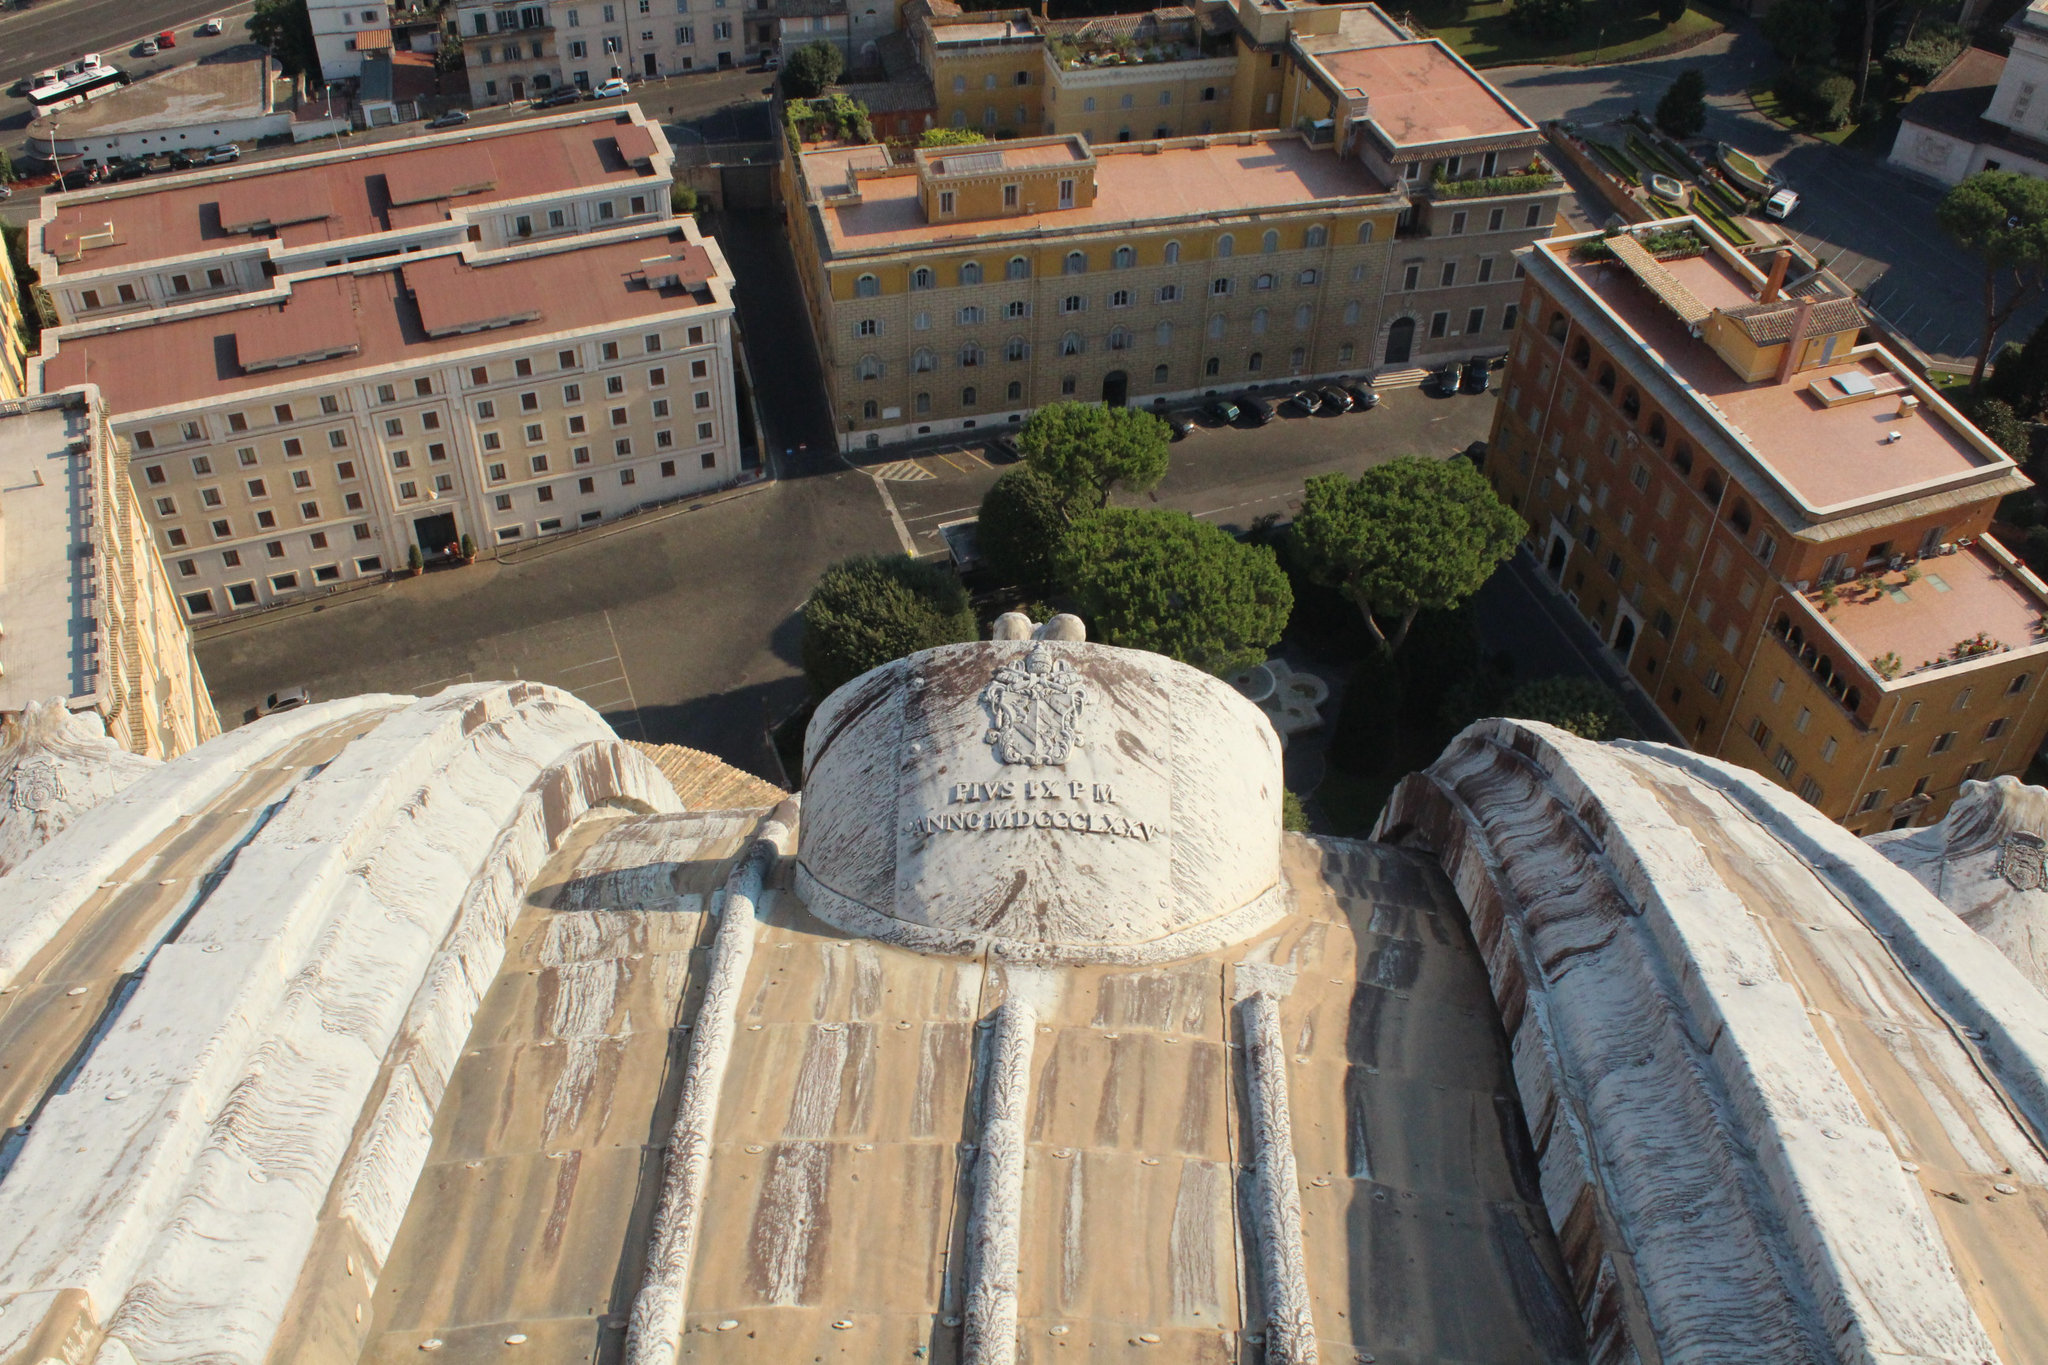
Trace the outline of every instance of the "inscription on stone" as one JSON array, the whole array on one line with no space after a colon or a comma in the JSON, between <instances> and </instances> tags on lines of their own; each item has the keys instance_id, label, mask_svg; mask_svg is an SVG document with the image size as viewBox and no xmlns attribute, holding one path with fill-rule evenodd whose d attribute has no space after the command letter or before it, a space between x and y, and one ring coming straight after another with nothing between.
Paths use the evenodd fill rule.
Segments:
<instances>
[{"instance_id":1,"label":"inscription on stone","mask_svg":"<svg viewBox=\"0 0 2048 1365\"><path fill-rule=\"evenodd\" d=\"M1028 778L953 783L947 792L948 806L1001 802L1034 803L995 810L929 811L911 822L910 833L927 835L945 832L993 832L1001 830L1055 829L1107 835L1145 841L1164 835L1164 828L1156 822L1129 819L1113 809L1097 809L1116 806L1114 783ZM1071 805L1049 806L1049 802L1065 802ZM1087 808L1070 808L1084 803Z\"/></svg>"}]
</instances>

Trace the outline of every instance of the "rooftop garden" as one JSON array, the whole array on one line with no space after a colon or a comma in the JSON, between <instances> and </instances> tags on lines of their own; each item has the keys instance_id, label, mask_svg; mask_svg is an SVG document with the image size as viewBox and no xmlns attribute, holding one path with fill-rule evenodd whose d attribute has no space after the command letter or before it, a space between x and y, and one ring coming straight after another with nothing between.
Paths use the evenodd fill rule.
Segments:
<instances>
[{"instance_id":1,"label":"rooftop garden","mask_svg":"<svg viewBox=\"0 0 2048 1365\"><path fill-rule=\"evenodd\" d=\"M1458 199L1531 193L1553 188L1562 179L1551 167L1538 158L1532 160L1524 170L1490 176L1461 179L1451 179L1440 175L1431 183L1430 192L1434 198Z\"/></svg>"},{"instance_id":2,"label":"rooftop garden","mask_svg":"<svg viewBox=\"0 0 2048 1365\"><path fill-rule=\"evenodd\" d=\"M1055 36L1047 42L1047 50L1062 70L1081 70L1194 60L1206 57L1228 55L1231 49L1227 34L1219 42L1184 39L1157 33L1139 34L1091 35L1085 34Z\"/></svg>"},{"instance_id":3,"label":"rooftop garden","mask_svg":"<svg viewBox=\"0 0 2048 1365\"><path fill-rule=\"evenodd\" d=\"M1660 260L1675 259L1702 254L1707 246L1689 226L1660 229L1636 236L1635 240L1652 257ZM1580 259L1591 260L1612 258L1613 253L1607 237L1583 241L1575 247L1573 254Z\"/></svg>"}]
</instances>

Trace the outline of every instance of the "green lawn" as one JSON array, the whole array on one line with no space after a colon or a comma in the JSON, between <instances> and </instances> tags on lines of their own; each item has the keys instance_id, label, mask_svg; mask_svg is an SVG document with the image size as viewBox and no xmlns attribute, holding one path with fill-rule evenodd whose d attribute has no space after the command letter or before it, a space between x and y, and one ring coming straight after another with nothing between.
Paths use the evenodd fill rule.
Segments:
<instances>
[{"instance_id":1,"label":"green lawn","mask_svg":"<svg viewBox=\"0 0 2048 1365\"><path fill-rule=\"evenodd\" d=\"M1789 130L1797 131L1835 145L1882 155L1887 153L1897 133L1897 111L1923 90L1915 86L1902 98L1886 105L1884 113L1861 124L1851 123L1839 129L1822 130L1804 126L1785 110L1776 94L1767 83L1750 89L1748 93L1757 112L1770 121Z\"/></svg>"},{"instance_id":2,"label":"green lawn","mask_svg":"<svg viewBox=\"0 0 2048 1365\"><path fill-rule=\"evenodd\" d=\"M1538 63L1589 65L1622 61L1692 39L1704 39L1724 27L1714 16L1697 9L1688 9L1678 21L1666 26L1655 12L1634 14L1558 40L1536 39L1515 29L1510 20L1511 5L1505 0L1482 0L1478 3L1461 3L1457 0L1425 0L1410 11L1415 22L1454 49L1476 68Z\"/></svg>"}]
</instances>

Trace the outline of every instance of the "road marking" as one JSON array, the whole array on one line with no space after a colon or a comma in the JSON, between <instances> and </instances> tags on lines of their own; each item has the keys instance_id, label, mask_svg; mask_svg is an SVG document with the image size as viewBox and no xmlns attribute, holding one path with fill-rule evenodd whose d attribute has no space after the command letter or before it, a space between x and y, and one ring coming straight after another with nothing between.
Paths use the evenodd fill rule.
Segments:
<instances>
[{"instance_id":1,"label":"road marking","mask_svg":"<svg viewBox=\"0 0 2048 1365\"><path fill-rule=\"evenodd\" d=\"M625 676L627 672L608 610L603 610L602 614L607 634L613 646L613 652L621 672L619 680L625 684L627 692L627 701L632 713L632 724L640 733L641 740L645 741L647 736L641 719L636 697L629 679Z\"/></svg>"},{"instance_id":2,"label":"road marking","mask_svg":"<svg viewBox=\"0 0 2048 1365\"><path fill-rule=\"evenodd\" d=\"M979 504L972 504L932 514L925 514L906 519L910 521L930 520L940 517L950 516L963 511L977 511Z\"/></svg>"},{"instance_id":3,"label":"road marking","mask_svg":"<svg viewBox=\"0 0 2048 1365\"><path fill-rule=\"evenodd\" d=\"M903 553L912 558L917 558L919 553L884 479L870 472L871 481L881 497Z\"/></svg>"},{"instance_id":4,"label":"road marking","mask_svg":"<svg viewBox=\"0 0 2048 1365\"><path fill-rule=\"evenodd\" d=\"M971 450L964 450L959 452L984 467L992 469L996 466L979 453Z\"/></svg>"},{"instance_id":5,"label":"road marking","mask_svg":"<svg viewBox=\"0 0 2048 1365\"><path fill-rule=\"evenodd\" d=\"M564 666L556 671L564 674L584 669L616 664L623 667L622 662L616 655L612 655L577 664Z\"/></svg>"},{"instance_id":6,"label":"road marking","mask_svg":"<svg viewBox=\"0 0 2048 1365\"><path fill-rule=\"evenodd\" d=\"M939 476L914 460L899 460L868 468L863 471L878 480L911 481L934 480Z\"/></svg>"},{"instance_id":7,"label":"road marking","mask_svg":"<svg viewBox=\"0 0 2048 1365\"><path fill-rule=\"evenodd\" d=\"M958 463L945 453L940 453L933 457L943 461L958 472L966 473L970 471L964 466Z\"/></svg>"}]
</instances>

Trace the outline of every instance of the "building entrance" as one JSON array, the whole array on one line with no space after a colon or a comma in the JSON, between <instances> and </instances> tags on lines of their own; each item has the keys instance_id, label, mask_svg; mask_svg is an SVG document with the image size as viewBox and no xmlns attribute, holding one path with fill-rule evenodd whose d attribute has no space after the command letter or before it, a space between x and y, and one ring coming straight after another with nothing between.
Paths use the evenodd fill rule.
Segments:
<instances>
[{"instance_id":1,"label":"building entrance","mask_svg":"<svg viewBox=\"0 0 2048 1365\"><path fill-rule=\"evenodd\" d=\"M1122 407L1126 405L1128 394L1128 377L1126 372L1120 370L1111 372L1104 377L1102 397L1104 404L1109 407Z\"/></svg>"},{"instance_id":2,"label":"building entrance","mask_svg":"<svg viewBox=\"0 0 2048 1365\"><path fill-rule=\"evenodd\" d=\"M424 558L431 559L450 552L452 548L459 546L459 536L455 516L451 513L420 517L415 520L416 538Z\"/></svg>"},{"instance_id":3,"label":"building entrance","mask_svg":"<svg viewBox=\"0 0 2048 1365\"><path fill-rule=\"evenodd\" d=\"M1408 318L1399 318L1390 327L1384 359L1385 364L1404 364L1410 359L1415 328L1415 320Z\"/></svg>"}]
</instances>

